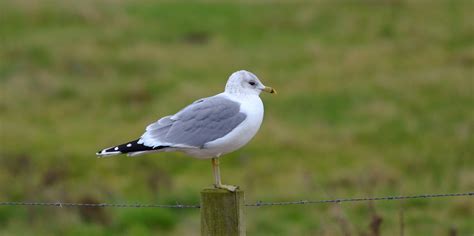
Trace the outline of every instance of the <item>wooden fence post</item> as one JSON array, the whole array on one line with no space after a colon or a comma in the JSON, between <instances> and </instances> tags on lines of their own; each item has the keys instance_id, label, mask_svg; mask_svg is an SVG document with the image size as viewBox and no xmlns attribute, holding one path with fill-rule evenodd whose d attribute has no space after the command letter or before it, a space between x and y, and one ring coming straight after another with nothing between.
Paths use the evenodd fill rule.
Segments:
<instances>
[{"instance_id":1,"label":"wooden fence post","mask_svg":"<svg viewBox=\"0 0 474 236\"><path fill-rule=\"evenodd\" d=\"M233 192L221 189L204 189L201 193L201 236L239 236L246 235L245 231L244 216L244 192L240 190Z\"/></svg>"}]
</instances>

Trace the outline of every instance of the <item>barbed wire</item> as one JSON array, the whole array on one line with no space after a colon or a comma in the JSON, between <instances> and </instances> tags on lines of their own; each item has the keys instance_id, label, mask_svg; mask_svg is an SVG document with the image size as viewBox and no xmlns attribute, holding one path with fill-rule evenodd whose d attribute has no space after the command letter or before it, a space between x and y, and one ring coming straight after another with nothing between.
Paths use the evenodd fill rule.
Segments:
<instances>
[{"instance_id":1,"label":"barbed wire","mask_svg":"<svg viewBox=\"0 0 474 236\"><path fill-rule=\"evenodd\" d=\"M200 205L192 205L174 204L170 205L162 204L147 204L113 203L74 203L52 202L0 202L0 206L34 206L57 207L91 207L124 208L200 208Z\"/></svg>"},{"instance_id":2,"label":"barbed wire","mask_svg":"<svg viewBox=\"0 0 474 236\"><path fill-rule=\"evenodd\" d=\"M411 195L409 196L391 196L379 197L357 198L343 198L339 199L319 200L306 200L294 201L272 202L265 202L259 201L255 203L251 204L244 204L249 207L272 206L294 205L313 204L335 203L354 202L373 201L396 200L419 199L449 197L474 196L474 192L468 192L464 193L456 193L434 194Z\"/></svg>"},{"instance_id":3,"label":"barbed wire","mask_svg":"<svg viewBox=\"0 0 474 236\"><path fill-rule=\"evenodd\" d=\"M258 201L254 203L245 204L246 207L278 206L293 205L315 204L336 203L353 202L376 201L406 200L417 199L437 198L450 197L474 196L474 192L466 192L464 193L454 193L432 194L428 194L400 196L371 197L361 198L342 198L338 199L316 200L283 201L277 202L268 202ZM200 205L176 204L140 204L118 203L74 203L52 202L0 202L0 206L33 206L56 207L85 207L130 208L176 208L180 209L189 208L200 208Z\"/></svg>"}]
</instances>

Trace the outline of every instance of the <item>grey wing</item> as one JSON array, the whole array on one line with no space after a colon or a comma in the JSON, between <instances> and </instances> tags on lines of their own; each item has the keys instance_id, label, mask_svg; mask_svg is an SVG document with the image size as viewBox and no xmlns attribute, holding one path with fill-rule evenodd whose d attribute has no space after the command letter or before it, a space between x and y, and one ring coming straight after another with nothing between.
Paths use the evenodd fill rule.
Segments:
<instances>
[{"instance_id":1,"label":"grey wing","mask_svg":"<svg viewBox=\"0 0 474 236\"><path fill-rule=\"evenodd\" d=\"M246 119L246 115L240 111L240 104L224 97L216 96L199 100L188 106L173 116L167 116L148 126L146 131L142 136L139 142L149 146L193 147L198 148L202 148L207 143L222 137L228 134Z\"/></svg>"}]
</instances>

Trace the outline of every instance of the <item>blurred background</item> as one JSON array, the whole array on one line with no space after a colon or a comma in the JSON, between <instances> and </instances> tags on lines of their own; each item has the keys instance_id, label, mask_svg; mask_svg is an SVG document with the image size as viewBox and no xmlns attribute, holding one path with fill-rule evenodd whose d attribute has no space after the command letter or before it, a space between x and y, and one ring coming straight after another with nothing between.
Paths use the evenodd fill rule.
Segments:
<instances>
[{"instance_id":1,"label":"blurred background","mask_svg":"<svg viewBox=\"0 0 474 236\"><path fill-rule=\"evenodd\" d=\"M7 0L0 3L0 201L49 201L53 202L199 204L199 191L213 183L210 161L195 160L178 153L164 153L131 158L123 157L96 159L95 151L140 136L147 125L162 116L172 114L196 99L221 92L229 75L240 68L252 71L267 85L276 87L278 96L261 95L266 108L264 122L257 136L244 148L221 159L223 182L242 186L246 193L247 202L460 192L472 191L474 187L474 99L473 95L474 49L474 0L402 0L232 1L70 0ZM402 215L405 235L446 235L450 232L470 236L474 231L474 199L466 197L405 201L252 208L247 208L247 230L249 235L372 235L374 219L381 218L380 231L385 235L401 235L400 215ZM200 222L198 209L147 209L0 207L0 235L198 235Z\"/></svg>"}]
</instances>

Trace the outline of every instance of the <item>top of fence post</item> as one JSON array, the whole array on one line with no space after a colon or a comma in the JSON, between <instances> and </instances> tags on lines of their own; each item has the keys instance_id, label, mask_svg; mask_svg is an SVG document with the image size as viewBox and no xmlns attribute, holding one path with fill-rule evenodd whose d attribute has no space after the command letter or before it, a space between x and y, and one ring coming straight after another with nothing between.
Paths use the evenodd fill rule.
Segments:
<instances>
[{"instance_id":1,"label":"top of fence post","mask_svg":"<svg viewBox=\"0 0 474 236\"><path fill-rule=\"evenodd\" d=\"M241 236L246 235L244 220L244 192L240 190L233 192L221 189L204 189L201 193L201 235L210 236L219 236L223 235L228 236Z\"/></svg>"}]
</instances>

